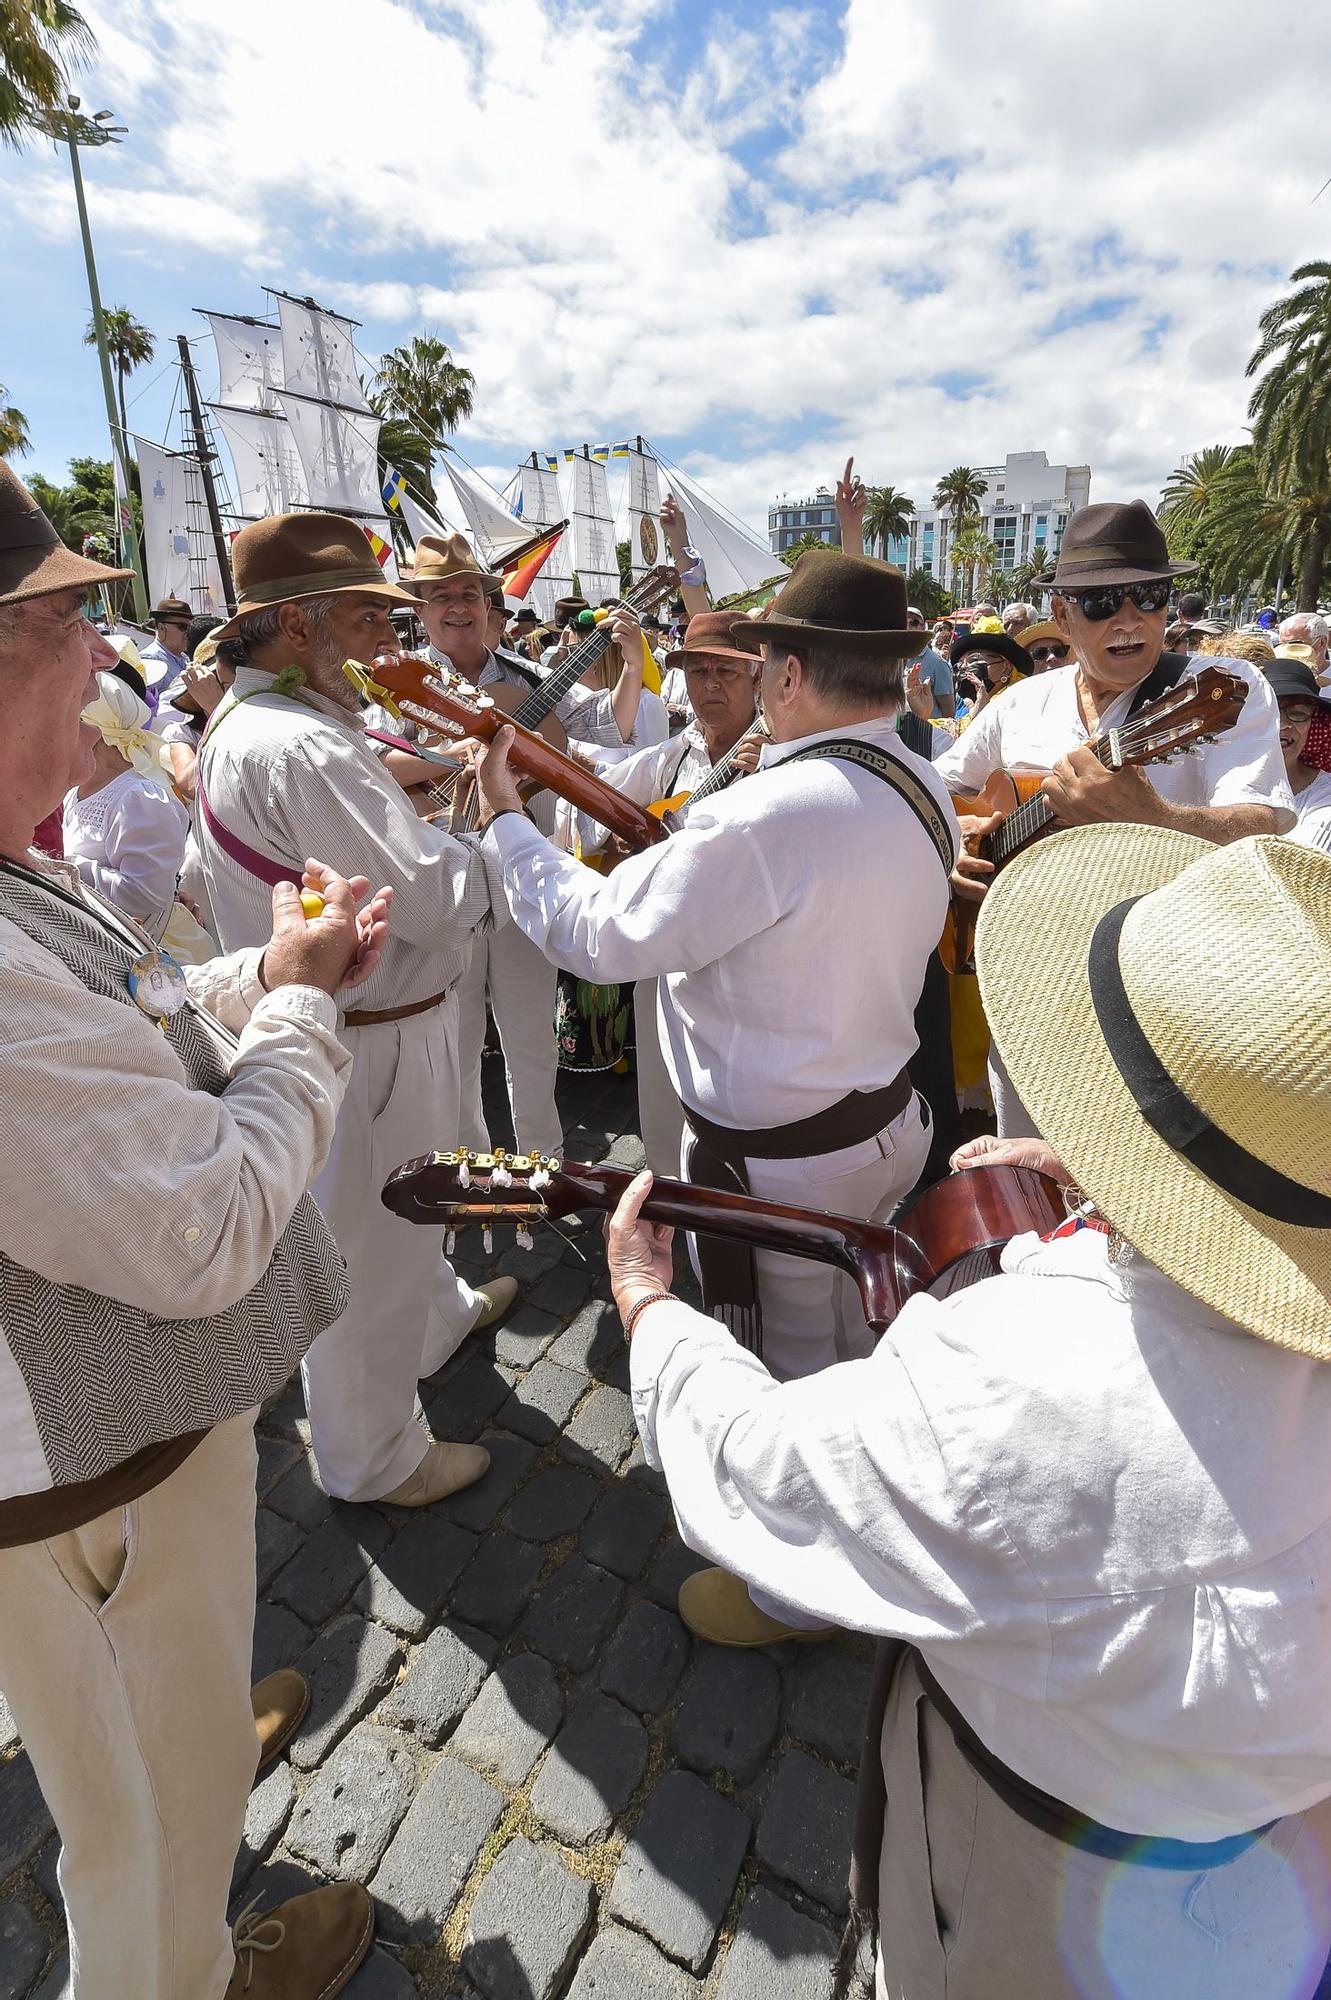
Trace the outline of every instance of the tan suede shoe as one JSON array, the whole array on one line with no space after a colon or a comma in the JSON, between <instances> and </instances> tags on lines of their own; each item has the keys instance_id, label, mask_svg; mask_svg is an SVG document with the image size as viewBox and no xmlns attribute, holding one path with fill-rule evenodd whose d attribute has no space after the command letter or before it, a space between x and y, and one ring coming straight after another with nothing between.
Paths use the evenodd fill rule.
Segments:
<instances>
[{"instance_id":1,"label":"tan suede shoe","mask_svg":"<svg viewBox=\"0 0 1331 2000\"><path fill-rule=\"evenodd\" d=\"M490 1454L482 1446L437 1440L430 1443L424 1457L414 1472L396 1488L378 1497L380 1502L410 1508L424 1507L465 1488L483 1477L490 1464Z\"/></svg>"},{"instance_id":2,"label":"tan suede shoe","mask_svg":"<svg viewBox=\"0 0 1331 2000\"><path fill-rule=\"evenodd\" d=\"M339 1883L292 1898L265 1915L258 1915L256 1902L243 1911L232 1930L237 1959L224 2000L331 2000L343 1990L369 1951L374 1929L374 1905L366 1890L357 1883Z\"/></svg>"},{"instance_id":3,"label":"tan suede shoe","mask_svg":"<svg viewBox=\"0 0 1331 2000\"><path fill-rule=\"evenodd\" d=\"M475 1332L499 1323L505 1318L519 1294L519 1284L512 1276L500 1276L477 1288L477 1295L482 1301L482 1310L469 1331Z\"/></svg>"},{"instance_id":4,"label":"tan suede shoe","mask_svg":"<svg viewBox=\"0 0 1331 2000\"><path fill-rule=\"evenodd\" d=\"M744 1582L718 1566L697 1572L685 1580L678 1593L678 1612L686 1627L698 1637L718 1645L747 1648L787 1641L802 1643L821 1643L837 1636L839 1628L831 1625L811 1629L786 1625L754 1606Z\"/></svg>"},{"instance_id":5,"label":"tan suede shoe","mask_svg":"<svg viewBox=\"0 0 1331 2000\"><path fill-rule=\"evenodd\" d=\"M311 1697L308 1681L295 1669L283 1669L270 1674L252 1687L251 1696L255 1725L260 1747L256 1776L268 1768L292 1739L308 1711Z\"/></svg>"}]
</instances>

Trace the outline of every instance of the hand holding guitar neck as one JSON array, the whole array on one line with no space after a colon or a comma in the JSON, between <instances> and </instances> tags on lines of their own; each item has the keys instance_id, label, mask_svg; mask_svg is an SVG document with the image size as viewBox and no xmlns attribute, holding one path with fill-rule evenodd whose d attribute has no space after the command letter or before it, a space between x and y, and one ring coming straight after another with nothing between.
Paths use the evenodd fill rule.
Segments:
<instances>
[{"instance_id":1,"label":"hand holding guitar neck","mask_svg":"<svg viewBox=\"0 0 1331 2000\"><path fill-rule=\"evenodd\" d=\"M500 727L492 742L479 749L474 766L475 779L480 806L480 824L483 829L497 813L509 811L523 812L523 803L515 775L509 763L509 754L516 740L515 732L511 726Z\"/></svg>"}]
</instances>

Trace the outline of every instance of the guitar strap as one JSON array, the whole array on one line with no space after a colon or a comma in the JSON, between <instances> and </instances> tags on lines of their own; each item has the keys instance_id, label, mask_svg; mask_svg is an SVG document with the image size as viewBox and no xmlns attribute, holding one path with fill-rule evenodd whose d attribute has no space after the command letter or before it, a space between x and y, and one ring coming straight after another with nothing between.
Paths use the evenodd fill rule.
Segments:
<instances>
[{"instance_id":1,"label":"guitar strap","mask_svg":"<svg viewBox=\"0 0 1331 2000\"><path fill-rule=\"evenodd\" d=\"M1172 689L1192 666L1191 656L1165 651L1154 669L1136 688L1126 713L1125 721L1130 720L1144 707Z\"/></svg>"},{"instance_id":2,"label":"guitar strap","mask_svg":"<svg viewBox=\"0 0 1331 2000\"><path fill-rule=\"evenodd\" d=\"M957 836L954 828L930 789L899 759L877 745L855 737L829 739L806 747L781 762L790 763L825 758L837 758L870 772L895 790L912 812L932 843L945 873L950 876L957 859Z\"/></svg>"}]
</instances>

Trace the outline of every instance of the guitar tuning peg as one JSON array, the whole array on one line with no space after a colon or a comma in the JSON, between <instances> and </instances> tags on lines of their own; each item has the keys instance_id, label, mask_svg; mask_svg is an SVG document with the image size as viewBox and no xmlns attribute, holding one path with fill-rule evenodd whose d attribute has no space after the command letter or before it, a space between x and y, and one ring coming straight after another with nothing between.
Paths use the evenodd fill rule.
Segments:
<instances>
[{"instance_id":1,"label":"guitar tuning peg","mask_svg":"<svg viewBox=\"0 0 1331 2000\"><path fill-rule=\"evenodd\" d=\"M516 1231L516 1240L518 1247L528 1251L533 1249L533 1240L529 1230L524 1222L519 1222Z\"/></svg>"},{"instance_id":2,"label":"guitar tuning peg","mask_svg":"<svg viewBox=\"0 0 1331 2000\"><path fill-rule=\"evenodd\" d=\"M445 1256L451 1259L454 1253L456 1242L456 1230L451 1228L446 1232L445 1243Z\"/></svg>"},{"instance_id":3,"label":"guitar tuning peg","mask_svg":"<svg viewBox=\"0 0 1331 2000\"><path fill-rule=\"evenodd\" d=\"M482 1234L483 1251L488 1257L493 1251L493 1233L491 1225L487 1222L483 1225Z\"/></svg>"},{"instance_id":4,"label":"guitar tuning peg","mask_svg":"<svg viewBox=\"0 0 1331 2000\"><path fill-rule=\"evenodd\" d=\"M471 1184L471 1177L470 1164L472 1156L467 1148L459 1148L455 1156L459 1171L459 1182L462 1188L469 1188Z\"/></svg>"}]
</instances>

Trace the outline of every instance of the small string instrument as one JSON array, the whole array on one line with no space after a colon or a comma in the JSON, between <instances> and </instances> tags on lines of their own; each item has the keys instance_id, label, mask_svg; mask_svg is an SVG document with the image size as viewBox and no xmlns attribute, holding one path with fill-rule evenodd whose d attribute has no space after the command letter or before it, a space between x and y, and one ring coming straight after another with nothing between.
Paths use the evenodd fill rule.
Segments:
<instances>
[{"instance_id":1,"label":"small string instrument","mask_svg":"<svg viewBox=\"0 0 1331 2000\"><path fill-rule=\"evenodd\" d=\"M1237 722L1249 690L1245 681L1216 667L1205 667L1185 677L1119 727L1102 733L1087 746L1109 770L1161 762L1213 740ZM1040 837L1057 829L1057 819L1042 789L1047 774L996 771L977 795L952 794L957 814L984 817L999 813L1002 822L987 835L965 837L966 851L993 863L995 872ZM973 951L978 902L954 895L939 951L946 969L952 973L974 972Z\"/></svg>"},{"instance_id":2,"label":"small string instrument","mask_svg":"<svg viewBox=\"0 0 1331 2000\"><path fill-rule=\"evenodd\" d=\"M693 791L680 791L667 798L653 802L648 809L653 815L664 819L680 811L686 805L715 795L746 774L743 766L737 761L739 752L743 746L755 740L766 742L770 733L760 712L750 727L715 763Z\"/></svg>"},{"instance_id":3,"label":"small string instrument","mask_svg":"<svg viewBox=\"0 0 1331 2000\"><path fill-rule=\"evenodd\" d=\"M655 1180L641 1213L648 1219L836 1266L855 1281L869 1326L884 1331L908 1298L921 1290L940 1298L996 1273L1003 1244L1023 1231L1046 1233L1065 1219L1056 1183L1030 1169L982 1165L937 1182L914 1202L900 1225L888 1226L663 1179ZM633 1176L624 1170L503 1152L477 1153L462 1149L409 1160L392 1175L382 1191L383 1204L405 1220L451 1230L479 1219L489 1231L496 1218L519 1225L519 1241L531 1242L526 1225L532 1219L555 1219L586 1210L613 1211Z\"/></svg>"}]
</instances>

